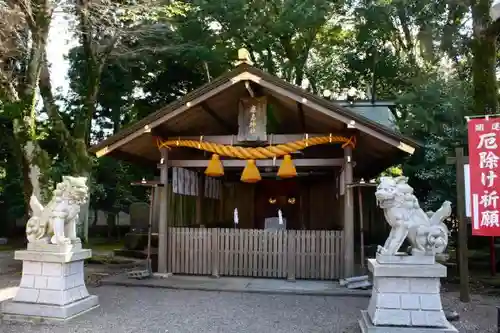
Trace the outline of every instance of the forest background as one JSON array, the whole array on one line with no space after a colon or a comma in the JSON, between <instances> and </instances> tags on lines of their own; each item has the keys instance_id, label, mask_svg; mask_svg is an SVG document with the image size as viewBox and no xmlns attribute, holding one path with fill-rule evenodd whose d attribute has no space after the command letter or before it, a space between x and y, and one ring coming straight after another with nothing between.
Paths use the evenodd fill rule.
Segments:
<instances>
[{"instance_id":1,"label":"forest background","mask_svg":"<svg viewBox=\"0 0 500 333\"><path fill-rule=\"evenodd\" d=\"M453 156L455 146L466 146L466 116L498 113L497 60L496 42L500 25L490 19L491 0L263 0L179 1L157 0L0 0L0 215L0 235L9 233L18 218L27 218L29 198L33 192L46 202L54 185L65 174L90 176L91 199L89 208L108 212L109 228L114 226L118 212L127 210L132 202L146 200L144 189L131 187L129 182L151 176L139 167L107 158L96 159L86 151L92 145L232 68L239 48L244 47L249 51L255 66L326 98L343 99L347 90L354 88L358 98L364 98L374 85L376 100L394 101L398 105L392 109L401 132L423 143L424 148L388 172L409 176L424 209L434 209L444 200L455 200L455 167L446 164L446 157Z\"/></svg>"}]
</instances>

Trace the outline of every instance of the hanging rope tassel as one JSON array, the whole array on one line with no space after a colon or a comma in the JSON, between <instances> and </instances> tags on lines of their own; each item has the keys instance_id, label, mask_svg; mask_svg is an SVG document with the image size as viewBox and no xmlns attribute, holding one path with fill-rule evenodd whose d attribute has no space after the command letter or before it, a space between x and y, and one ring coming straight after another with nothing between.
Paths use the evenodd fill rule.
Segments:
<instances>
[{"instance_id":1,"label":"hanging rope tassel","mask_svg":"<svg viewBox=\"0 0 500 333\"><path fill-rule=\"evenodd\" d=\"M241 181L247 183L255 183L261 180L261 176L259 171L256 165L255 160L248 160L245 168L242 173L241 177Z\"/></svg>"},{"instance_id":2,"label":"hanging rope tassel","mask_svg":"<svg viewBox=\"0 0 500 333\"><path fill-rule=\"evenodd\" d=\"M292 159L290 155L285 155L282 163L278 171L277 175L281 178L292 178L297 176L296 168L295 167L293 163Z\"/></svg>"},{"instance_id":3,"label":"hanging rope tassel","mask_svg":"<svg viewBox=\"0 0 500 333\"><path fill-rule=\"evenodd\" d=\"M206 167L205 174L208 176L215 177L219 177L224 175L224 171L223 166L220 160L219 155L215 154L213 154L211 159L208 164L207 169Z\"/></svg>"}]
</instances>

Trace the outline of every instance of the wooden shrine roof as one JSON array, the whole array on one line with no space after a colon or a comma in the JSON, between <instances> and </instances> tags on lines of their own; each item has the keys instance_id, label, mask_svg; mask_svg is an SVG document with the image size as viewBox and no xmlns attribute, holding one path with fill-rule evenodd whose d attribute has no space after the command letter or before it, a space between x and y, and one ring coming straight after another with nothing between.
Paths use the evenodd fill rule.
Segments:
<instances>
[{"instance_id":1,"label":"wooden shrine roof","mask_svg":"<svg viewBox=\"0 0 500 333\"><path fill-rule=\"evenodd\" d=\"M359 133L358 144L363 153L353 158L372 165L378 169L386 167L411 154L420 146L418 142L402 135L395 130L370 119L349 108L310 93L301 88L247 64L243 63L230 71L120 131L116 134L91 147L90 152L100 156L107 155L120 159L155 165L159 162L160 156L154 140L156 136L164 137L214 135L237 135L237 105L239 98L249 96L244 83L249 82L263 94L269 97L270 103L277 106L277 122L281 127L276 130L274 134L309 133L335 134L354 130ZM179 158L190 158L179 154Z\"/></svg>"}]
</instances>

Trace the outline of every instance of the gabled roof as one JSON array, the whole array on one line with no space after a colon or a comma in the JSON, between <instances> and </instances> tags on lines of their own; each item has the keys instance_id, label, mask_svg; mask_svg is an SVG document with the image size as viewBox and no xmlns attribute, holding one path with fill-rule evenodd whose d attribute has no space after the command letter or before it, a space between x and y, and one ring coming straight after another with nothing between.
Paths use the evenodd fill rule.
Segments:
<instances>
[{"instance_id":1,"label":"gabled roof","mask_svg":"<svg viewBox=\"0 0 500 333\"><path fill-rule=\"evenodd\" d=\"M396 120L392 111L391 112L391 107L394 107L395 103L391 102L383 102L377 101L373 103L370 101L359 101L357 100L350 104L348 101L335 101L334 103L347 108L354 111L359 114L377 123L395 131L399 133L399 131Z\"/></svg>"},{"instance_id":2,"label":"gabled roof","mask_svg":"<svg viewBox=\"0 0 500 333\"><path fill-rule=\"evenodd\" d=\"M90 152L95 153L99 156L105 154L146 133L150 133L152 129L190 109L241 81L252 81L279 94L286 96L321 113L354 127L362 132L375 137L407 153L412 154L414 150L421 145L415 141L402 135L394 130L368 118L349 108L310 93L301 88L254 67L243 63L227 73L206 84L122 130L116 134L91 147Z\"/></svg>"}]
</instances>

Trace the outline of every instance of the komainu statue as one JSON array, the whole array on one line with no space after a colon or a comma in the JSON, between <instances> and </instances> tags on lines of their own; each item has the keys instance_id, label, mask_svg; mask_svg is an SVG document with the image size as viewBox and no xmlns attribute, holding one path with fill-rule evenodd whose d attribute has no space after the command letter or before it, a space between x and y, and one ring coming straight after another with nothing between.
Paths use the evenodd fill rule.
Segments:
<instances>
[{"instance_id":1,"label":"komainu statue","mask_svg":"<svg viewBox=\"0 0 500 333\"><path fill-rule=\"evenodd\" d=\"M396 255L406 238L410 243L413 255L434 255L443 253L447 246L448 242L448 227L442 222L451 215L451 204L448 200L443 203L440 209L435 212L424 212L420 207L417 199L413 193L413 188L407 184L408 178L401 176L396 178L388 177L382 177L375 194L379 207L383 209L385 218L387 222L391 227L390 234L383 247L379 245L378 252L382 255Z\"/></svg>"},{"instance_id":2,"label":"komainu statue","mask_svg":"<svg viewBox=\"0 0 500 333\"><path fill-rule=\"evenodd\" d=\"M49 243L61 245L66 244L70 244L72 240L76 240L76 225L81 206L88 198L87 177L80 177L62 176L62 182L58 183L54 191L51 201L44 207L34 195L30 199L30 206L33 214L27 223L26 230L27 238L29 242L36 242Z\"/></svg>"}]
</instances>

